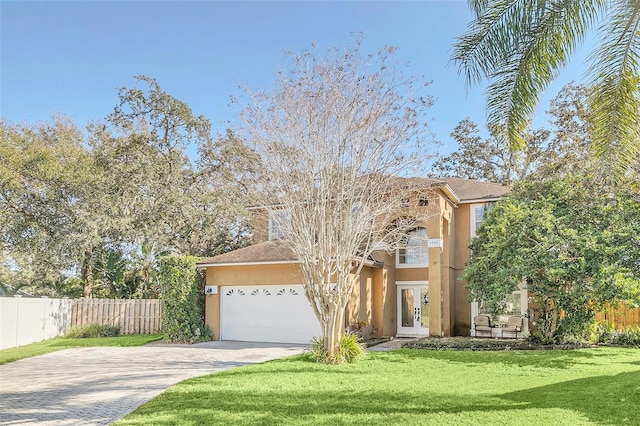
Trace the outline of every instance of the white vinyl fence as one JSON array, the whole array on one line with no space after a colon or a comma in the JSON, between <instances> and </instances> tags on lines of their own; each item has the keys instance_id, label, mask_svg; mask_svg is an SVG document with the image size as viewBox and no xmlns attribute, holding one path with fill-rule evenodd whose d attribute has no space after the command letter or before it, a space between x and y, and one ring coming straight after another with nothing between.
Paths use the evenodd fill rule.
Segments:
<instances>
[{"instance_id":1,"label":"white vinyl fence","mask_svg":"<svg viewBox=\"0 0 640 426\"><path fill-rule=\"evenodd\" d=\"M0 297L0 349L15 347L44 340L62 335L69 330L71 323L72 305L74 300L68 299L9 297Z\"/></svg>"}]
</instances>

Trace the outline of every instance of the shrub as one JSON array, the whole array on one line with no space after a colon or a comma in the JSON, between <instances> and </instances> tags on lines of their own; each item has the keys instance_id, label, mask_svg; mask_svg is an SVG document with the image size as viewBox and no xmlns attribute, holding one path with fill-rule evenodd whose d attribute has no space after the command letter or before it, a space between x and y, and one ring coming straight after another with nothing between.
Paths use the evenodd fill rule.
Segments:
<instances>
[{"instance_id":1,"label":"shrub","mask_svg":"<svg viewBox=\"0 0 640 426\"><path fill-rule=\"evenodd\" d=\"M361 356L365 354L364 345L359 342L359 335L352 333L346 333L341 336L340 340L338 353L333 357L329 357L324 346L324 339L321 337L317 337L313 338L309 351L316 362L328 364L337 364L352 363Z\"/></svg>"},{"instance_id":2,"label":"shrub","mask_svg":"<svg viewBox=\"0 0 640 426\"><path fill-rule=\"evenodd\" d=\"M593 347L593 345L582 342L568 343L570 342L545 344L534 338L520 339L498 339L467 337L458 336L460 337L426 337L404 343L401 348L436 350L443 351L449 350L464 351L499 351L522 350L542 350L551 349L558 350L584 348Z\"/></svg>"},{"instance_id":3,"label":"shrub","mask_svg":"<svg viewBox=\"0 0 640 426\"><path fill-rule=\"evenodd\" d=\"M88 324L84 326L74 327L67 333L66 333L65 337L70 338L87 338L110 337L116 337L120 335L120 330L119 326L114 326L106 324L96 324Z\"/></svg>"},{"instance_id":4,"label":"shrub","mask_svg":"<svg viewBox=\"0 0 640 426\"><path fill-rule=\"evenodd\" d=\"M211 333L204 323L204 310L202 297L204 288L204 282L202 274L198 274L196 267L197 258L190 256L168 256L160 259L160 281L162 289L162 326L165 336L164 341L171 343L193 343L211 339Z\"/></svg>"},{"instance_id":5,"label":"shrub","mask_svg":"<svg viewBox=\"0 0 640 426\"><path fill-rule=\"evenodd\" d=\"M596 343L600 343L616 345L631 346L636 346L640 347L640 327L628 328L617 330L613 325L606 322L598 322L593 325L591 329L591 340Z\"/></svg>"}]
</instances>

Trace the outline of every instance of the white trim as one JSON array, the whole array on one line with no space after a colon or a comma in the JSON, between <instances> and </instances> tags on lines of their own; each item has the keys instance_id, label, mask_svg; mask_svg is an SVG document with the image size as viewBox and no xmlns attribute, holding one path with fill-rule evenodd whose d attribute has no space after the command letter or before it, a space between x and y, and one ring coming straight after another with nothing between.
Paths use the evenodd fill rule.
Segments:
<instances>
[{"instance_id":1,"label":"white trim","mask_svg":"<svg viewBox=\"0 0 640 426\"><path fill-rule=\"evenodd\" d=\"M276 261L254 262L239 262L217 263L200 263L195 265L198 267L205 267L226 266L240 266L263 265L267 265L290 264L299 264L300 262L296 260L291 260L289 261Z\"/></svg>"},{"instance_id":2,"label":"white trim","mask_svg":"<svg viewBox=\"0 0 640 426\"><path fill-rule=\"evenodd\" d=\"M451 199L456 203L460 203L461 201L460 197L458 195L449 184L445 182L444 186L441 187L442 191Z\"/></svg>"},{"instance_id":3,"label":"white trim","mask_svg":"<svg viewBox=\"0 0 640 426\"><path fill-rule=\"evenodd\" d=\"M396 281L396 286L408 286L423 285L427 285L429 284L429 280L418 280L414 281Z\"/></svg>"},{"instance_id":4,"label":"white trim","mask_svg":"<svg viewBox=\"0 0 640 426\"><path fill-rule=\"evenodd\" d=\"M470 236L472 240L476 236L477 226L475 211L478 207L483 209L483 214L482 221L484 221L488 206L489 201L484 203L475 203L470 205Z\"/></svg>"},{"instance_id":5,"label":"white trim","mask_svg":"<svg viewBox=\"0 0 640 426\"><path fill-rule=\"evenodd\" d=\"M399 251L400 250L396 249L396 259L395 263L396 263L395 267L396 269L400 269L415 268L413 269L422 268L427 268L429 267L429 263L409 264L405 263L403 264L399 263Z\"/></svg>"},{"instance_id":6,"label":"white trim","mask_svg":"<svg viewBox=\"0 0 640 426\"><path fill-rule=\"evenodd\" d=\"M429 293L429 280L423 281L396 281L396 322L397 320L396 335L399 337L425 337L429 335L429 327L421 327L421 321L417 324L414 322L414 327L402 327L402 301L400 297L401 291L407 289L412 289L414 292L414 310L417 304L421 304L421 290L426 289ZM416 321L415 316L414 321Z\"/></svg>"},{"instance_id":7,"label":"white trim","mask_svg":"<svg viewBox=\"0 0 640 426\"><path fill-rule=\"evenodd\" d=\"M416 269L423 268L428 268L429 264L428 263L420 264L399 264L398 261L398 255L396 255L396 269L408 269L412 268Z\"/></svg>"},{"instance_id":8,"label":"white trim","mask_svg":"<svg viewBox=\"0 0 640 426\"><path fill-rule=\"evenodd\" d=\"M469 206L469 210L470 230L470 238L473 239L476 235L476 230L477 226L476 219L476 209L481 207L484 208L484 203L474 203Z\"/></svg>"},{"instance_id":9,"label":"white trim","mask_svg":"<svg viewBox=\"0 0 640 426\"><path fill-rule=\"evenodd\" d=\"M475 199L465 200L460 202L459 204L481 203L491 202L495 202L500 200L504 197L496 197L498 198L493 198Z\"/></svg>"},{"instance_id":10,"label":"white trim","mask_svg":"<svg viewBox=\"0 0 640 426\"><path fill-rule=\"evenodd\" d=\"M413 268L424 268L429 266L429 256L428 235L426 227L427 226L419 225L412 232L419 229L424 231L427 238L426 243L427 241L426 248L425 246L426 251L427 263L400 263L400 250L407 248L405 247L397 247L395 251L395 265L396 269ZM407 242L411 237L410 233L407 233Z\"/></svg>"},{"instance_id":11,"label":"white trim","mask_svg":"<svg viewBox=\"0 0 640 426\"><path fill-rule=\"evenodd\" d=\"M240 262L214 263L200 263L196 264L196 267L205 267L228 266L241 266L264 265L269 265L292 264L300 264L301 262L297 260L290 260L286 261L266 261L262 262L258 261ZM376 263L369 260L364 260L364 265L371 267L376 267ZM353 259L358 262L362 262L362 258Z\"/></svg>"}]
</instances>

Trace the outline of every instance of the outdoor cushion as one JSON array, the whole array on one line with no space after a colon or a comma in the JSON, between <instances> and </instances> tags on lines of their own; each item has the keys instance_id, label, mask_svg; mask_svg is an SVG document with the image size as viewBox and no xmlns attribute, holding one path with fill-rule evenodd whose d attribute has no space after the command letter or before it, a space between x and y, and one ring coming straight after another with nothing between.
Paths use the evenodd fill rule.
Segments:
<instances>
[{"instance_id":1,"label":"outdoor cushion","mask_svg":"<svg viewBox=\"0 0 640 426\"><path fill-rule=\"evenodd\" d=\"M501 329L502 333L502 337L504 337L504 332L516 333L515 334L516 339L517 337L517 333L518 333L522 331L523 319L521 316L511 316L513 317L509 317L508 321L507 326Z\"/></svg>"},{"instance_id":2,"label":"outdoor cushion","mask_svg":"<svg viewBox=\"0 0 640 426\"><path fill-rule=\"evenodd\" d=\"M478 336L477 332L488 332L490 338L492 329L490 316L486 315L479 315L474 317L474 328L476 331L476 336Z\"/></svg>"}]
</instances>

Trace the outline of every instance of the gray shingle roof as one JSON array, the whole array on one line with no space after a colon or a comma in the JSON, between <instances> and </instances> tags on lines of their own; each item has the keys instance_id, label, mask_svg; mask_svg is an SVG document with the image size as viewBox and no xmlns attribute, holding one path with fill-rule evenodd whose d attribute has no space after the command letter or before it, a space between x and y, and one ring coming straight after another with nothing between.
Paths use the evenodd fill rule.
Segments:
<instances>
[{"instance_id":1,"label":"gray shingle roof","mask_svg":"<svg viewBox=\"0 0 640 426\"><path fill-rule=\"evenodd\" d=\"M441 187L447 184L459 198L463 202L469 200L473 200L492 199L499 198L505 195L510 189L500 184L454 177L442 178L437 179L431 178L424 178L414 177L412 178L396 178L396 185L400 184L408 187L421 188L436 188Z\"/></svg>"},{"instance_id":2,"label":"gray shingle roof","mask_svg":"<svg viewBox=\"0 0 640 426\"><path fill-rule=\"evenodd\" d=\"M460 198L462 202L470 200L493 199L502 197L509 192L510 188L496 183L479 181L460 178L442 178L441 180L447 183Z\"/></svg>"},{"instance_id":3,"label":"gray shingle roof","mask_svg":"<svg viewBox=\"0 0 640 426\"><path fill-rule=\"evenodd\" d=\"M210 264L257 263L282 262L294 262L298 260L292 250L282 241L276 240L264 242L223 254L201 260L197 264L202 266Z\"/></svg>"}]
</instances>

